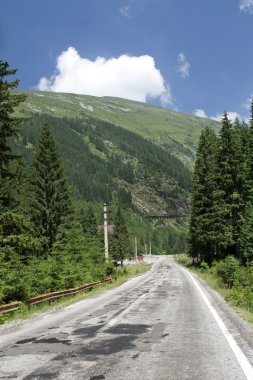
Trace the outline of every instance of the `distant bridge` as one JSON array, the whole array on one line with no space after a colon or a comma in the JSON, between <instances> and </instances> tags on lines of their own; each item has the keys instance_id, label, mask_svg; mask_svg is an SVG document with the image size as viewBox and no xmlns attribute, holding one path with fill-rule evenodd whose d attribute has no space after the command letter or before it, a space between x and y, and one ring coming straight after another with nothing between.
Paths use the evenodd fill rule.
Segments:
<instances>
[{"instance_id":1,"label":"distant bridge","mask_svg":"<svg viewBox=\"0 0 253 380\"><path fill-rule=\"evenodd\" d=\"M182 218L183 216L184 215L174 214L167 214L163 215L145 215L144 217L147 219L157 220L162 219L167 219L178 218Z\"/></svg>"}]
</instances>

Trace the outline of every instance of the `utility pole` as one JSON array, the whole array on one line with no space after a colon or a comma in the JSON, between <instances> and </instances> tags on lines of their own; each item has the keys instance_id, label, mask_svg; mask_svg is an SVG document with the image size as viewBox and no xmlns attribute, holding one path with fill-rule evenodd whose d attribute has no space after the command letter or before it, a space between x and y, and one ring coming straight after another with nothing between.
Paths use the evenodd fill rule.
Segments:
<instances>
[{"instance_id":1,"label":"utility pole","mask_svg":"<svg viewBox=\"0 0 253 380\"><path fill-rule=\"evenodd\" d=\"M145 255L147 255L147 244L146 243L144 244L145 248Z\"/></svg>"},{"instance_id":2,"label":"utility pole","mask_svg":"<svg viewBox=\"0 0 253 380\"><path fill-rule=\"evenodd\" d=\"M137 248L137 238L135 235L135 258L137 263L137 255L138 257Z\"/></svg>"},{"instance_id":3,"label":"utility pole","mask_svg":"<svg viewBox=\"0 0 253 380\"><path fill-rule=\"evenodd\" d=\"M151 252L151 239L150 242L150 257L152 253Z\"/></svg>"},{"instance_id":4,"label":"utility pole","mask_svg":"<svg viewBox=\"0 0 253 380\"><path fill-rule=\"evenodd\" d=\"M104 203L104 241L105 257L106 261L108 261L109 254L108 245L108 222L107 209L107 205L108 204Z\"/></svg>"}]
</instances>

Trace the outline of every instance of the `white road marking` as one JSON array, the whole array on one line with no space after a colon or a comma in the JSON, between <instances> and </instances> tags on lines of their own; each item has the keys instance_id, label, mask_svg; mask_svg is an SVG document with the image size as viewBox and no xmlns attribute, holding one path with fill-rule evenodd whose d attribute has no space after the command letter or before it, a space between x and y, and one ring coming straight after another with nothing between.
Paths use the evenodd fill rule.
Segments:
<instances>
[{"instance_id":1,"label":"white road marking","mask_svg":"<svg viewBox=\"0 0 253 380\"><path fill-rule=\"evenodd\" d=\"M119 317L121 318L126 314L132 309L138 305L146 296L146 294L143 294L135 301L121 313L115 318L113 318L107 323L105 328L101 330L104 330L115 325L117 322Z\"/></svg>"},{"instance_id":2,"label":"white road marking","mask_svg":"<svg viewBox=\"0 0 253 380\"><path fill-rule=\"evenodd\" d=\"M195 279L192 275L192 274L183 268L181 268L183 271L187 273L198 290L203 299L210 311L226 339L235 355L245 375L248 380L253 380L253 368L244 354L236 342L233 337L229 332L226 326L217 312L212 305Z\"/></svg>"},{"instance_id":3,"label":"white road marking","mask_svg":"<svg viewBox=\"0 0 253 380\"><path fill-rule=\"evenodd\" d=\"M52 316L49 314L47 314L43 316L42 319L44 319Z\"/></svg>"},{"instance_id":4,"label":"white road marking","mask_svg":"<svg viewBox=\"0 0 253 380\"><path fill-rule=\"evenodd\" d=\"M73 308L77 306L78 306L85 301L87 300L85 299L83 300L82 300L73 304L69 306L64 308L64 310L72 309Z\"/></svg>"}]
</instances>

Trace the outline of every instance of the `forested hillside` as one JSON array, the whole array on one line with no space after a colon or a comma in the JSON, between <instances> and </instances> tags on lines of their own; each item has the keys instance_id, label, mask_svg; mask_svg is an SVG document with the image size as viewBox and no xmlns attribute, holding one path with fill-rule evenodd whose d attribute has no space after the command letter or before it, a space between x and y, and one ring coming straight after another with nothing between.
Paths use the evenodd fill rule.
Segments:
<instances>
[{"instance_id":1,"label":"forested hillside","mask_svg":"<svg viewBox=\"0 0 253 380\"><path fill-rule=\"evenodd\" d=\"M52 125L52 132L59 146L69 175L73 185L78 191L79 195L88 201L103 201L108 202L115 198L120 198L122 188L129 192L129 197L121 201L131 203L132 196L135 204L145 213L153 212L163 214L172 209L183 215L187 212L187 203L186 199L191 186L191 172L178 159L166 152L161 148L144 139L138 135L107 122L89 118L83 120L61 119L46 115L35 115L22 124L19 143L19 147L26 160L30 162L41 129L44 124ZM144 196L142 192L149 193L150 200Z\"/></svg>"},{"instance_id":2,"label":"forested hillside","mask_svg":"<svg viewBox=\"0 0 253 380\"><path fill-rule=\"evenodd\" d=\"M169 215L173 217L168 221L154 223L158 225L174 226L180 230L186 219L189 211L188 197L191 184L191 172L194 160L197 139L203 128L208 125L217 130L217 123L211 121L133 101L106 97L100 98L80 95L38 92L26 92L28 96L26 102L19 106L19 114L30 118L22 125L20 149L29 162L40 128L46 120L52 125L52 130L64 159L65 165L72 184L79 196L91 202L104 201L118 201L129 206L133 205L139 215ZM166 250L166 244L162 243L156 251ZM174 253L174 244L169 244L170 248ZM182 248L186 246L184 237L183 242ZM144 240L143 235L139 240Z\"/></svg>"},{"instance_id":3,"label":"forested hillside","mask_svg":"<svg viewBox=\"0 0 253 380\"><path fill-rule=\"evenodd\" d=\"M171 154L177 157L188 167L192 169L194 164L196 148L199 136L204 127L209 126L218 131L220 124L214 121L165 109L148 104L124 99L108 97L97 97L62 93L42 92L35 91L33 92L25 92L27 98L26 102L20 105L19 110L29 115L46 113L57 117L64 118L81 119L90 118L105 121L133 132L158 145Z\"/></svg>"}]
</instances>

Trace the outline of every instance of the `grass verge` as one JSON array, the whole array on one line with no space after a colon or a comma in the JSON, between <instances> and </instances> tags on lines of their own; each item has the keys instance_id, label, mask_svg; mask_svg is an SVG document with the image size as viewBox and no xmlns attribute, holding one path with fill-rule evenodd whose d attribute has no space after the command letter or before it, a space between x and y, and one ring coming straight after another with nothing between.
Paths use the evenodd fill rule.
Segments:
<instances>
[{"instance_id":1,"label":"grass verge","mask_svg":"<svg viewBox=\"0 0 253 380\"><path fill-rule=\"evenodd\" d=\"M253 326L253 313L248 307L240 306L236 306L231 299L231 293L232 289L229 289L223 282L220 278L216 276L214 272L211 271L208 267L204 268L197 267L193 265L191 258L184 254L180 254L176 256L176 262L181 265L189 269L193 272L197 274L210 288L218 292L239 315Z\"/></svg>"},{"instance_id":2,"label":"grass verge","mask_svg":"<svg viewBox=\"0 0 253 380\"><path fill-rule=\"evenodd\" d=\"M44 313L48 311L57 310L66 307L75 303L86 299L96 294L116 287L124 283L128 280L141 274L147 271L151 268L151 264L141 263L137 265L129 265L117 270L116 274L117 278L112 283L108 283L100 286L95 287L88 292L81 292L77 294L72 296L68 296L58 299L29 307L24 304L20 306L18 310L4 315L0 315L0 324L6 323L29 318L39 313Z\"/></svg>"}]
</instances>

